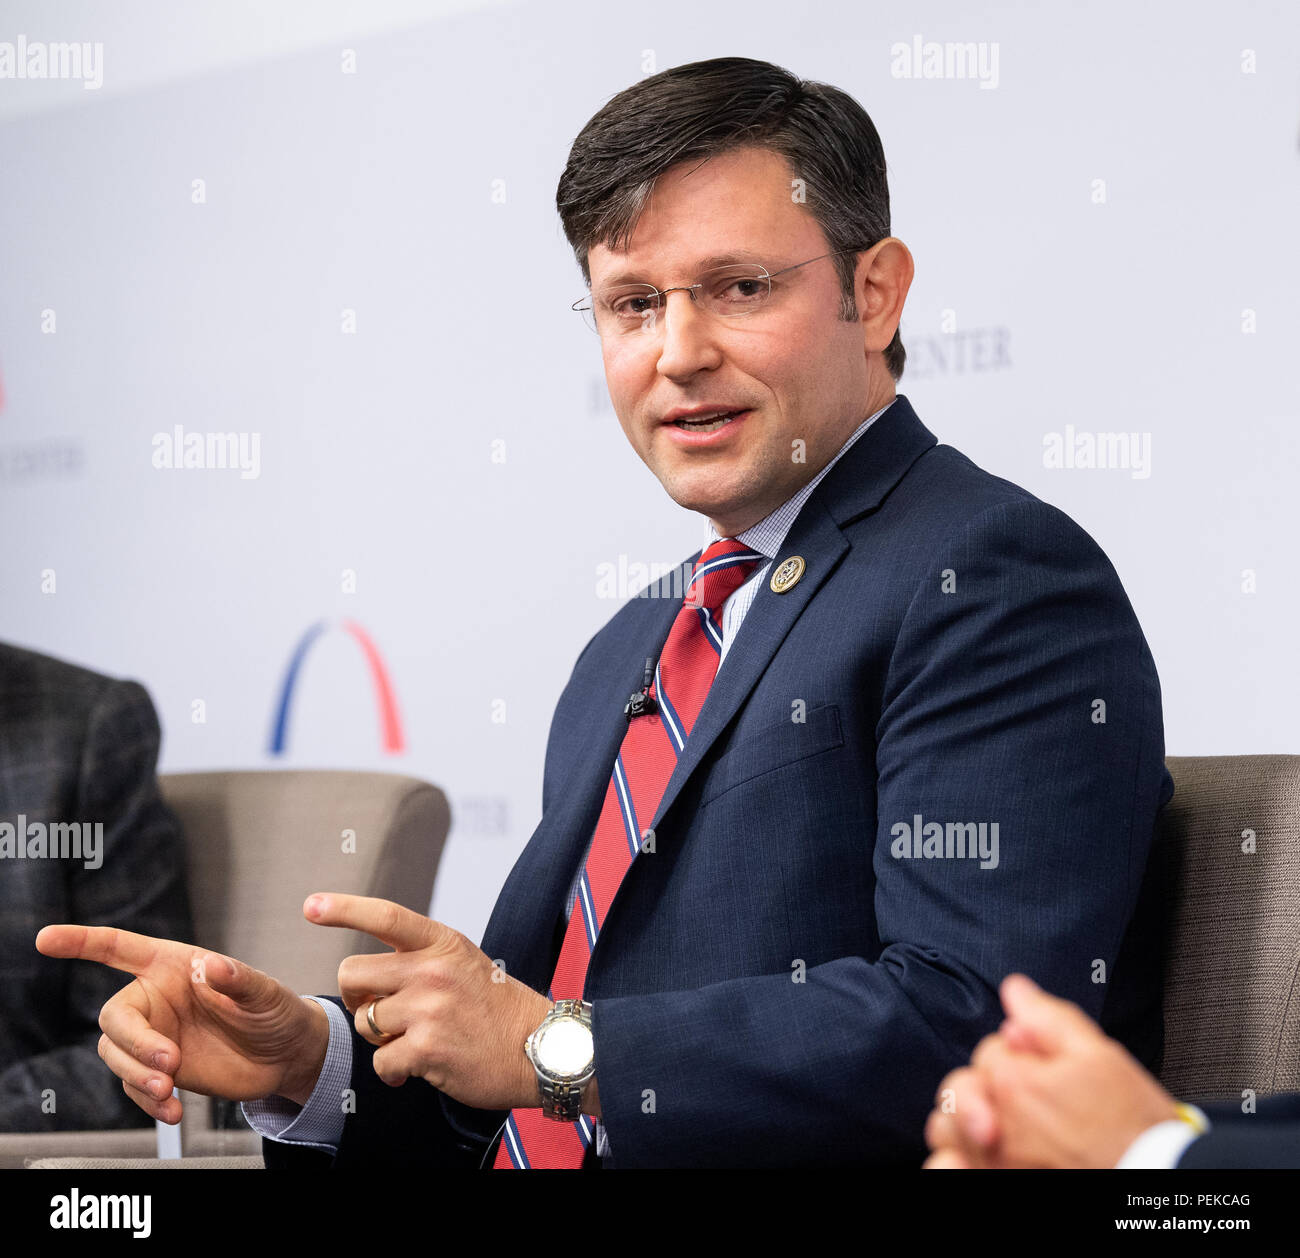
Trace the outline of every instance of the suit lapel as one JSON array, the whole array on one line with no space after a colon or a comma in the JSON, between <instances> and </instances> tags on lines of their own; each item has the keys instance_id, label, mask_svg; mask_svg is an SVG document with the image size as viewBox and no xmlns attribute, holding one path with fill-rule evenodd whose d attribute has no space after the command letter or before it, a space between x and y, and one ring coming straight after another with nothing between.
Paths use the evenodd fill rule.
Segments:
<instances>
[{"instance_id":1,"label":"suit lapel","mask_svg":"<svg viewBox=\"0 0 1300 1258\"><path fill-rule=\"evenodd\" d=\"M815 494L805 505L764 579L764 587L757 593L712 684L651 821L640 828L658 828L668 809L731 719L735 716L796 620L849 547L833 520L814 502ZM800 555L807 565L801 580L784 594L775 594L767 581L788 555Z\"/></svg>"}]
</instances>

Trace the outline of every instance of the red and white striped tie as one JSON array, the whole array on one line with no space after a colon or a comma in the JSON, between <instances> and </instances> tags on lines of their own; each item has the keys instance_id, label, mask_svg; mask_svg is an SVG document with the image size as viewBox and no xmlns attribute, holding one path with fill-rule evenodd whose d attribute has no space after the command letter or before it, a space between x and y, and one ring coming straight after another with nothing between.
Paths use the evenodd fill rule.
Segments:
<instances>
[{"instance_id":1,"label":"red and white striped tie","mask_svg":"<svg viewBox=\"0 0 1300 1258\"><path fill-rule=\"evenodd\" d=\"M685 596L664 645L650 690L658 711L631 719L618 753L557 962L549 995L552 1000L581 998L591 952L617 890L643 842L642 825L649 826L721 663L723 603L768 558L727 537L708 546L695 566ZM494 1164L496 1169L579 1168L593 1131L589 1118L570 1123L547 1118L539 1108L512 1109Z\"/></svg>"}]
</instances>

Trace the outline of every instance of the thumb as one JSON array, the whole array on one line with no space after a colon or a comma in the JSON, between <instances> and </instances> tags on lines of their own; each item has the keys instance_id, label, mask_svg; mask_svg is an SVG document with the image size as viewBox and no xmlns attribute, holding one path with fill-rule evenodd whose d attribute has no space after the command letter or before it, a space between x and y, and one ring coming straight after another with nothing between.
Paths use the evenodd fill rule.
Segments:
<instances>
[{"instance_id":1,"label":"thumb","mask_svg":"<svg viewBox=\"0 0 1300 1258\"><path fill-rule=\"evenodd\" d=\"M245 1008L254 1009L265 1007L275 1001L279 985L265 973L232 958L217 953L195 954L192 960L191 981L206 986Z\"/></svg>"},{"instance_id":2,"label":"thumb","mask_svg":"<svg viewBox=\"0 0 1300 1258\"><path fill-rule=\"evenodd\" d=\"M1101 1034L1094 1023L1075 1004L1048 994L1024 974L1012 974L1003 980L1000 990L1003 1007L1008 1016L1006 1028L1009 1040L1018 1048L1030 1048L1044 1055L1058 1053L1081 1038Z\"/></svg>"}]
</instances>

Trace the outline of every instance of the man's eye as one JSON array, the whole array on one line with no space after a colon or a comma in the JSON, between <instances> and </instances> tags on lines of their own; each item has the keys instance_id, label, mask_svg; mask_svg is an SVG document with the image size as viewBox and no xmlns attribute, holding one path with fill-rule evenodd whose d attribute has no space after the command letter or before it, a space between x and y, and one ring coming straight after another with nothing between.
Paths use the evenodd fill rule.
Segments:
<instances>
[{"instance_id":1,"label":"man's eye","mask_svg":"<svg viewBox=\"0 0 1300 1258\"><path fill-rule=\"evenodd\" d=\"M767 291L763 280L755 278L737 278L727 281L717 292L717 298L723 303L729 305L740 305L755 304L765 296Z\"/></svg>"},{"instance_id":2,"label":"man's eye","mask_svg":"<svg viewBox=\"0 0 1300 1258\"><path fill-rule=\"evenodd\" d=\"M651 298L644 296L630 296L615 300L611 305L612 312L618 317L638 317L651 308Z\"/></svg>"}]
</instances>

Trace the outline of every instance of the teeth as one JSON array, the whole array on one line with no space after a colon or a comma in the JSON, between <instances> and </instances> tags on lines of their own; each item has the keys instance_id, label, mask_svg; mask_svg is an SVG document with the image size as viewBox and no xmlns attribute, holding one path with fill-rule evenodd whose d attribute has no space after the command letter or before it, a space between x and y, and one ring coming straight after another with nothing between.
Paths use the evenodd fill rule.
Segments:
<instances>
[{"instance_id":1,"label":"teeth","mask_svg":"<svg viewBox=\"0 0 1300 1258\"><path fill-rule=\"evenodd\" d=\"M739 412L731 412L727 413L717 413L711 416L685 418L675 421L676 424L702 428L714 425L720 426L721 422L726 422Z\"/></svg>"}]
</instances>

